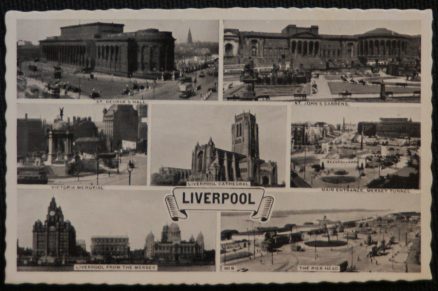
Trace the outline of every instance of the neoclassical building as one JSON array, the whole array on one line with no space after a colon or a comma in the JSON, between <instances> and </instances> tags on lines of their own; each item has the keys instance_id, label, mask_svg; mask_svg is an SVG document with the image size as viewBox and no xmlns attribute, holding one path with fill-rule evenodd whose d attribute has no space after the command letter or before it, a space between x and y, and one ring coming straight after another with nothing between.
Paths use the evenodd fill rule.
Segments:
<instances>
[{"instance_id":1,"label":"neoclassical building","mask_svg":"<svg viewBox=\"0 0 438 291\"><path fill-rule=\"evenodd\" d=\"M246 31L241 31L237 29L224 29L224 65L247 63L250 59L254 61L256 67L271 66L275 64L285 67L300 68L318 68L350 66L359 63L379 62L387 63L395 59L413 62L420 59L420 53L421 39L420 35L408 35L400 34L385 28L378 28L361 34L351 35L337 35L319 34L319 26L301 27L294 25L288 25L279 33L273 33Z\"/></svg>"},{"instance_id":2,"label":"neoclassical building","mask_svg":"<svg viewBox=\"0 0 438 291\"><path fill-rule=\"evenodd\" d=\"M182 241L180 227L175 223L163 226L161 236L161 240L156 241L152 232L149 233L146 238L144 250L144 255L147 260L150 260L165 263L188 263L202 259L204 255L204 238L202 232L200 232L195 241L193 234L188 241Z\"/></svg>"},{"instance_id":3,"label":"neoclassical building","mask_svg":"<svg viewBox=\"0 0 438 291\"><path fill-rule=\"evenodd\" d=\"M50 37L40 41L41 54L45 60L63 64L68 64L82 68L86 68L105 73L128 76L146 77L158 72L171 71L174 69L174 39L171 32L163 31L156 29L146 29L133 32L123 32L124 24L95 22L91 23L61 27L61 35Z\"/></svg>"},{"instance_id":4,"label":"neoclassical building","mask_svg":"<svg viewBox=\"0 0 438 291\"><path fill-rule=\"evenodd\" d=\"M191 175L188 180L191 181L247 181L255 185L272 186L277 184L277 162L261 160L259 154L259 146L258 125L256 121L256 116L248 112L244 112L236 115L231 129L232 147L231 151L224 150L216 147L211 137L207 144L201 145L197 143L192 153Z\"/></svg>"},{"instance_id":5,"label":"neoclassical building","mask_svg":"<svg viewBox=\"0 0 438 291\"><path fill-rule=\"evenodd\" d=\"M70 221L65 220L60 206L57 206L55 199L53 197L47 211L46 219L44 223L38 220L34 223L33 230L33 243L32 254L34 258L47 257L66 260L75 255L76 247L76 231Z\"/></svg>"}]
</instances>

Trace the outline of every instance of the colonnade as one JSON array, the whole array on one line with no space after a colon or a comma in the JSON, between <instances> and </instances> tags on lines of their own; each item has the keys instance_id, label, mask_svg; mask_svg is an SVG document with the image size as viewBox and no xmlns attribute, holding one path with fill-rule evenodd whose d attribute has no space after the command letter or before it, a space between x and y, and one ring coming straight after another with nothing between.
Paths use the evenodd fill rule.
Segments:
<instances>
[{"instance_id":1,"label":"colonnade","mask_svg":"<svg viewBox=\"0 0 438 291\"><path fill-rule=\"evenodd\" d=\"M397 40L393 39L368 39L359 41L358 50L360 56L386 56L391 57L400 56L407 53L407 41L398 39Z\"/></svg>"},{"instance_id":2,"label":"colonnade","mask_svg":"<svg viewBox=\"0 0 438 291\"><path fill-rule=\"evenodd\" d=\"M116 45L98 44L96 47L96 66L102 68L108 69L111 71L120 71L122 63L121 57L122 47L121 45Z\"/></svg>"},{"instance_id":3,"label":"colonnade","mask_svg":"<svg viewBox=\"0 0 438 291\"><path fill-rule=\"evenodd\" d=\"M319 41L307 40L292 40L291 43L291 51L292 55L297 56L297 55L302 56L317 56L320 50L320 43Z\"/></svg>"},{"instance_id":4,"label":"colonnade","mask_svg":"<svg viewBox=\"0 0 438 291\"><path fill-rule=\"evenodd\" d=\"M69 64L81 66L86 66L91 65L87 56L86 47L81 45L42 45L42 52L48 61L54 61L65 64Z\"/></svg>"}]
</instances>

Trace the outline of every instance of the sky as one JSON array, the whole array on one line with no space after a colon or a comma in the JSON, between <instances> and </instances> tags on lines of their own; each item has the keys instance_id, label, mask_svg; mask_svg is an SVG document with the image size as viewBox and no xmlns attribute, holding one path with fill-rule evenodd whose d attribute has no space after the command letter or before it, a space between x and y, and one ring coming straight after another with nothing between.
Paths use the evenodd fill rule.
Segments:
<instances>
[{"instance_id":1,"label":"sky","mask_svg":"<svg viewBox=\"0 0 438 291\"><path fill-rule=\"evenodd\" d=\"M156 174L161 166L184 168L191 168L192 151L198 141L200 145L208 143L210 136L218 149L232 151L231 127L234 122L234 116L245 111L255 114L259 129L259 145L260 159L277 161L278 171L278 183L285 182L284 171L285 167L286 145L286 138L287 126L285 106L267 106L217 105L213 106L207 105L167 105L154 105L151 117L151 155L151 172Z\"/></svg>"},{"instance_id":2,"label":"sky","mask_svg":"<svg viewBox=\"0 0 438 291\"><path fill-rule=\"evenodd\" d=\"M38 44L39 41L51 36L60 36L60 27L65 26L83 24L93 22L104 22L125 24L124 32L131 32L151 28L155 28L161 31L171 31L177 42L186 42L189 29L191 30L193 41L203 41L218 42L219 34L219 22L214 20L134 20L112 19L103 19L98 18L91 20L67 20L53 19L49 20L45 19L23 19L17 21L17 40L26 40Z\"/></svg>"},{"instance_id":3,"label":"sky","mask_svg":"<svg viewBox=\"0 0 438 291\"><path fill-rule=\"evenodd\" d=\"M415 193L356 193L336 192L326 193L322 192L304 193L269 193L269 190L266 195L273 195L275 199L272 214L270 220L264 223L254 222L254 226L283 226L287 223L294 223L300 225L306 222L316 222L321 219L326 215L329 220L339 220L343 221L363 218L368 216L381 215L397 212L411 211L420 212L421 208L421 194ZM222 213L221 226L222 229L236 229L240 231L251 229L253 223L249 221L249 215L242 212L240 216L235 213ZM315 212L307 213L289 213L286 215L276 215L276 211L288 211L315 210ZM323 210L348 210L344 212L326 212ZM365 212L355 210L359 209L367 210Z\"/></svg>"},{"instance_id":4,"label":"sky","mask_svg":"<svg viewBox=\"0 0 438 291\"><path fill-rule=\"evenodd\" d=\"M288 20L275 20L271 21L253 20L241 20L237 21L233 20L228 20L224 21L224 28L235 28L242 31L275 32L280 33L282 29L291 24L294 24L298 26L310 27L311 25L315 25L319 26L319 34L343 34L347 35L360 34L378 28L385 28L403 34L416 35L421 33L421 22L418 20L405 20L401 21L389 20L378 20L366 21L362 20L358 21L344 20L320 20L314 19L306 21L296 20L292 21Z\"/></svg>"},{"instance_id":5,"label":"sky","mask_svg":"<svg viewBox=\"0 0 438 291\"><path fill-rule=\"evenodd\" d=\"M161 238L161 230L164 225L172 223L164 201L165 194L170 194L163 190L157 191L114 190L96 191L84 191L26 190L18 190L18 237L20 246L32 247L32 228L35 221L39 219L44 223L51 198L55 197L57 203L62 209L65 220L69 220L76 229L76 238L85 240L88 252L90 249L91 237L96 235L111 236L128 236L131 249L143 248L147 234L152 231L156 240ZM202 230L206 249L215 249L216 229L216 212L202 212L190 211L188 214L189 220L178 222L183 240L189 240L191 235L196 239L198 233Z\"/></svg>"},{"instance_id":6,"label":"sky","mask_svg":"<svg viewBox=\"0 0 438 291\"><path fill-rule=\"evenodd\" d=\"M65 122L69 116L72 122L73 116L87 117L91 117L93 121L102 121L103 117L103 109L106 108L108 109L111 105L105 104L94 104L91 106L84 104L80 105L76 104L70 104L66 105L58 104L19 104L17 107L17 118L24 118L26 113L28 114L28 118L40 118L45 120L50 123L59 116L60 108L64 107L64 118Z\"/></svg>"},{"instance_id":7,"label":"sky","mask_svg":"<svg viewBox=\"0 0 438 291\"><path fill-rule=\"evenodd\" d=\"M383 107L358 107L318 106L298 106L292 107L291 117L292 123L313 122L323 121L333 125L342 124L344 116L346 123L356 123L360 121L378 121L382 118L412 118L413 121L421 121L420 107L391 107L387 106Z\"/></svg>"},{"instance_id":8,"label":"sky","mask_svg":"<svg viewBox=\"0 0 438 291\"><path fill-rule=\"evenodd\" d=\"M359 209L380 210L405 211L420 211L420 202L421 194L415 193L357 193L335 192L327 193L320 192L316 193L306 193L295 195L283 193L275 195L275 210L302 210L325 209Z\"/></svg>"}]
</instances>

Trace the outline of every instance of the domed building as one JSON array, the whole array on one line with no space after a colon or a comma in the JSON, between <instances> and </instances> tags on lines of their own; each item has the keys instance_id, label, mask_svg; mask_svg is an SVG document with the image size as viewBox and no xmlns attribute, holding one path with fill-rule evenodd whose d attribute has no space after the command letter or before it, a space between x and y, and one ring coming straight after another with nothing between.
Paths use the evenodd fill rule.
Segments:
<instances>
[{"instance_id":1,"label":"domed building","mask_svg":"<svg viewBox=\"0 0 438 291\"><path fill-rule=\"evenodd\" d=\"M171 223L173 224L163 226L162 233L160 241L155 241L155 237L151 231L146 238L144 250L145 259L151 261L168 264L189 264L203 259L204 255L204 237L200 231L195 242L194 237L192 234L189 241L181 240L181 232L177 223Z\"/></svg>"},{"instance_id":2,"label":"domed building","mask_svg":"<svg viewBox=\"0 0 438 291\"><path fill-rule=\"evenodd\" d=\"M307 69L341 68L370 63L388 63L395 60L401 60L408 62L420 58L421 42L421 36L401 34L384 28L377 28L361 34L344 35L326 34L320 34L318 26L302 27L295 25L288 25L278 33L267 32L242 31L230 28L224 30L224 66L232 68L240 64L245 64L252 60L257 68L261 68L275 64L282 68Z\"/></svg>"}]
</instances>

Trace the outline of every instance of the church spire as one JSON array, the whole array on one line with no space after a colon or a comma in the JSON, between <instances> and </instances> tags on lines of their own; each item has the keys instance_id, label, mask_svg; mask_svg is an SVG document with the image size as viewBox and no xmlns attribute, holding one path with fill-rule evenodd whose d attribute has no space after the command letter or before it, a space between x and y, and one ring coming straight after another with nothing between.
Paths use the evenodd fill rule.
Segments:
<instances>
[{"instance_id":1,"label":"church spire","mask_svg":"<svg viewBox=\"0 0 438 291\"><path fill-rule=\"evenodd\" d=\"M192 36L190 28L189 29L188 33L187 42L188 44L192 44L193 42Z\"/></svg>"}]
</instances>

